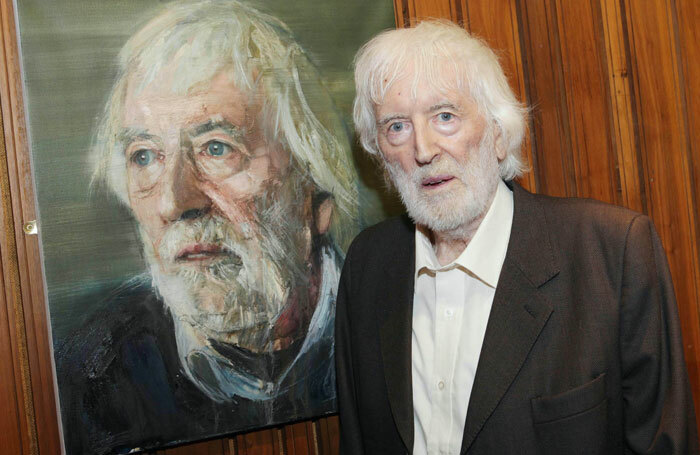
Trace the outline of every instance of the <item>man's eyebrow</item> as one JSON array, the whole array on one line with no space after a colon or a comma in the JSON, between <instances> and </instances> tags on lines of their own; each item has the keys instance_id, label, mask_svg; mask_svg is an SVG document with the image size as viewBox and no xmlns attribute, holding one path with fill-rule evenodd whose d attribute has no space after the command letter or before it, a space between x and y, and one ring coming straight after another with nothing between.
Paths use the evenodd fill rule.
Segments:
<instances>
[{"instance_id":1,"label":"man's eyebrow","mask_svg":"<svg viewBox=\"0 0 700 455\"><path fill-rule=\"evenodd\" d=\"M405 117L404 115L396 114L390 114L387 116L383 117L377 122L377 126L381 127L394 120L400 119L404 119Z\"/></svg>"},{"instance_id":2,"label":"man's eyebrow","mask_svg":"<svg viewBox=\"0 0 700 455\"><path fill-rule=\"evenodd\" d=\"M213 119L204 123L190 127L186 131L190 137L197 137L212 131L221 130L236 138L244 135L244 130L228 121L221 119Z\"/></svg>"},{"instance_id":3,"label":"man's eyebrow","mask_svg":"<svg viewBox=\"0 0 700 455\"><path fill-rule=\"evenodd\" d=\"M433 105L429 108L428 112L434 112L445 109L456 111L460 111L459 107L454 104L450 102L442 102L437 104Z\"/></svg>"},{"instance_id":4,"label":"man's eyebrow","mask_svg":"<svg viewBox=\"0 0 700 455\"><path fill-rule=\"evenodd\" d=\"M138 140L145 140L156 141L157 137L147 132L147 130L139 128L133 128L125 127L127 128L122 128L118 135L118 140L123 144L125 149L132 143Z\"/></svg>"}]
</instances>

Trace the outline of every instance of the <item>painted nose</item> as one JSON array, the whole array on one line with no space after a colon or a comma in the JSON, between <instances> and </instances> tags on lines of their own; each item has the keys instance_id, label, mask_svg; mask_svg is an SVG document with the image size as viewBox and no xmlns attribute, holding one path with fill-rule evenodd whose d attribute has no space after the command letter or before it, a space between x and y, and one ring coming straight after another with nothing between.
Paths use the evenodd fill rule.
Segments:
<instances>
[{"instance_id":1,"label":"painted nose","mask_svg":"<svg viewBox=\"0 0 700 455\"><path fill-rule=\"evenodd\" d=\"M187 156L185 152L178 152L173 158L173 162L167 168L159 189L161 191L159 204L160 214L164 224L180 221L191 220L202 217L211 210L211 201L200 189L200 182L195 166Z\"/></svg>"},{"instance_id":2,"label":"painted nose","mask_svg":"<svg viewBox=\"0 0 700 455\"><path fill-rule=\"evenodd\" d=\"M435 143L429 127L424 125L417 126L416 124L414 136L415 144L415 160L420 165L426 165L431 163L439 155L440 151L439 147Z\"/></svg>"}]
</instances>

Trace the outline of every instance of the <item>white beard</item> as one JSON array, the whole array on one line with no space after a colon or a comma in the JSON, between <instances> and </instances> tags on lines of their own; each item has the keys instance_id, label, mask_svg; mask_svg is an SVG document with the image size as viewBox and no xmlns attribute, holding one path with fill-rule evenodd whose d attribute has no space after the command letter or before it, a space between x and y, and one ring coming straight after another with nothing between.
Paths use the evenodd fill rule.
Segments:
<instances>
[{"instance_id":1,"label":"white beard","mask_svg":"<svg viewBox=\"0 0 700 455\"><path fill-rule=\"evenodd\" d=\"M416 224L424 226L434 232L449 234L459 237L470 230L472 222L485 214L495 193L500 176L493 140L487 134L477 148L477 153L469 156L467 162L461 163L447 153L443 153L438 160L418 168L411 174L406 173L398 163L385 162L386 169L393 184L397 189L409 215ZM454 175L457 181L449 184L453 186L449 191L442 190L434 193L423 188L422 181L428 177L442 174Z\"/></svg>"},{"instance_id":2,"label":"white beard","mask_svg":"<svg viewBox=\"0 0 700 455\"><path fill-rule=\"evenodd\" d=\"M231 222L214 213L197 219L173 223L162 239L156 255L143 230L141 235L154 286L175 318L189 324L204 337L242 346L257 352L269 350L274 324L288 301L291 290L305 285L308 279L302 243L306 233L297 214L293 213L292 204L299 203L276 195L257 202L256 220L235 229ZM193 243L217 245L230 254L207 266L175 261L176 255L183 247Z\"/></svg>"}]
</instances>

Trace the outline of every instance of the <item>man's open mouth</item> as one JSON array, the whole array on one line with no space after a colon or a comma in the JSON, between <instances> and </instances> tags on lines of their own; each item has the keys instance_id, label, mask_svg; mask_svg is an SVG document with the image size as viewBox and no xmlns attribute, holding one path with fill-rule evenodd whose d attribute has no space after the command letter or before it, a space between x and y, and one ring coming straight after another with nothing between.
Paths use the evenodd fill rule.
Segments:
<instances>
[{"instance_id":1,"label":"man's open mouth","mask_svg":"<svg viewBox=\"0 0 700 455\"><path fill-rule=\"evenodd\" d=\"M455 178L451 175L437 175L439 176L430 177L422 180L422 187L436 187L442 185L451 181Z\"/></svg>"}]
</instances>

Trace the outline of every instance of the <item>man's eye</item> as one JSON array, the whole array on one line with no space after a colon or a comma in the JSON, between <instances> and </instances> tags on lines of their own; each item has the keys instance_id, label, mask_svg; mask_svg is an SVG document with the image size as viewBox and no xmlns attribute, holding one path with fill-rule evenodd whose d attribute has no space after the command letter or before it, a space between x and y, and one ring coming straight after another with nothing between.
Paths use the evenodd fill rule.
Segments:
<instances>
[{"instance_id":1,"label":"man's eye","mask_svg":"<svg viewBox=\"0 0 700 455\"><path fill-rule=\"evenodd\" d=\"M439 114L439 120L445 122L452 120L454 117L455 116L451 113L447 112L444 112Z\"/></svg>"},{"instance_id":2,"label":"man's eye","mask_svg":"<svg viewBox=\"0 0 700 455\"><path fill-rule=\"evenodd\" d=\"M232 147L222 142L218 141L212 141L207 144L206 149L206 153L211 156L215 156L217 157L226 155L232 151Z\"/></svg>"},{"instance_id":3,"label":"man's eye","mask_svg":"<svg viewBox=\"0 0 700 455\"><path fill-rule=\"evenodd\" d=\"M401 122L397 122L392 124L391 124L389 128L391 132L399 132L403 130L404 128L404 124Z\"/></svg>"},{"instance_id":4,"label":"man's eye","mask_svg":"<svg viewBox=\"0 0 700 455\"><path fill-rule=\"evenodd\" d=\"M144 167L149 165L156 157L156 153L149 149L140 149L133 153L131 157L131 161L139 166Z\"/></svg>"}]
</instances>

